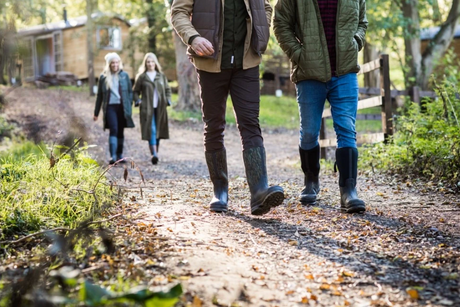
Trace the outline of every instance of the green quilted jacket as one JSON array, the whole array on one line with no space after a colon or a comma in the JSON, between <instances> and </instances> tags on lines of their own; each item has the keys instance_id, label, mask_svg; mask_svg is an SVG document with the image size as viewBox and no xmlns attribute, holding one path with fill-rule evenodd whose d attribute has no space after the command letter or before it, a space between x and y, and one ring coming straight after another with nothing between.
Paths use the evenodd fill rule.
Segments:
<instances>
[{"instance_id":1,"label":"green quilted jacket","mask_svg":"<svg viewBox=\"0 0 460 307\"><path fill-rule=\"evenodd\" d=\"M295 83L304 80L317 80L325 83L332 78L326 39L324 32L317 0L279 0L275 6L274 27L275 35L281 47L290 59L291 63L291 80ZM367 24L365 0L338 0L336 35L336 67L338 76L353 72L358 72L360 68L357 61L358 51L362 49L365 41L365 35Z\"/></svg>"}]
</instances>

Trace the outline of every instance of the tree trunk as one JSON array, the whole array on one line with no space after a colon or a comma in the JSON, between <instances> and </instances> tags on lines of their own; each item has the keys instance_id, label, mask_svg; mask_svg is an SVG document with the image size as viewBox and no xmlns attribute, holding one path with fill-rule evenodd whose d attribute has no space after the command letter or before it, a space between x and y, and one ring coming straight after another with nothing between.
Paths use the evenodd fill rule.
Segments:
<instances>
[{"instance_id":1,"label":"tree trunk","mask_svg":"<svg viewBox=\"0 0 460 307\"><path fill-rule=\"evenodd\" d=\"M94 48L93 44L94 24L92 18L92 14L94 10L93 4L93 0L86 0L87 12L87 21L86 25L87 29L87 41L88 73L88 81L90 97L95 95L94 90L95 83L94 66Z\"/></svg>"},{"instance_id":2,"label":"tree trunk","mask_svg":"<svg viewBox=\"0 0 460 307\"><path fill-rule=\"evenodd\" d=\"M421 70L421 62L422 58L421 53L420 28L420 24L418 10L418 0L408 0L404 1L401 1L401 7L403 15L408 22L407 28L404 33L405 51L405 62L408 70L405 74L405 84L407 88L420 84Z\"/></svg>"},{"instance_id":3,"label":"tree trunk","mask_svg":"<svg viewBox=\"0 0 460 307\"><path fill-rule=\"evenodd\" d=\"M6 37L7 33L6 29L1 29L0 27L0 84L5 85L6 85L6 82L4 78L4 72L5 68L6 60L8 56L6 53Z\"/></svg>"},{"instance_id":4,"label":"tree trunk","mask_svg":"<svg viewBox=\"0 0 460 307\"><path fill-rule=\"evenodd\" d=\"M418 84L422 89L426 89L428 86L429 80L435 66L438 63L449 47L454 37L456 25L460 15L460 0L453 0L452 5L447 18L440 28L439 32L435 36L428 45L423 54L421 65L422 69Z\"/></svg>"},{"instance_id":5,"label":"tree trunk","mask_svg":"<svg viewBox=\"0 0 460 307\"><path fill-rule=\"evenodd\" d=\"M148 8L146 12L146 15L149 29L148 34L148 44L149 52L157 53L156 52L156 34L155 30L154 32L156 19L154 7L153 0L146 0L147 4L148 4Z\"/></svg>"},{"instance_id":6,"label":"tree trunk","mask_svg":"<svg viewBox=\"0 0 460 307\"><path fill-rule=\"evenodd\" d=\"M376 47L368 43L367 42L364 46L363 55L363 62L366 63L375 60L379 57L379 52ZM380 76L379 70L375 70L364 74L364 86L367 87L378 87Z\"/></svg>"},{"instance_id":7,"label":"tree trunk","mask_svg":"<svg viewBox=\"0 0 460 307\"><path fill-rule=\"evenodd\" d=\"M176 59L176 67L179 91L179 97L176 109L184 111L199 111L201 108L200 94L196 70L186 54L186 45L181 40L177 34L173 31Z\"/></svg>"},{"instance_id":8,"label":"tree trunk","mask_svg":"<svg viewBox=\"0 0 460 307\"><path fill-rule=\"evenodd\" d=\"M421 54L420 25L420 21L418 11L418 0L406 0L401 2L401 9L405 18L409 23L404 35L405 45L405 63L408 70L405 74L406 89L414 86L418 86L422 89L427 89L430 77L434 69L452 42L457 22L460 15L460 0L453 0L449 14L446 20L440 27L439 31L429 43L423 54Z\"/></svg>"}]
</instances>

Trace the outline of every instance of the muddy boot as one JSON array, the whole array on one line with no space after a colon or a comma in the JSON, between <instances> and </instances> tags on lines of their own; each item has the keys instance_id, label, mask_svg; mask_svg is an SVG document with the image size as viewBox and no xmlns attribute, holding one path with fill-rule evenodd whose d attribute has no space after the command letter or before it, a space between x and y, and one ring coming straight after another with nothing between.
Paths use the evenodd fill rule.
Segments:
<instances>
[{"instance_id":1,"label":"muddy boot","mask_svg":"<svg viewBox=\"0 0 460 307\"><path fill-rule=\"evenodd\" d=\"M318 145L312 149L308 150L304 150L299 147L299 150L301 162L301 167L303 172L305 176L304 181L305 186L300 195L300 202L305 205L314 205L316 202L317 196L320 190L319 180L320 162L320 146Z\"/></svg>"},{"instance_id":2,"label":"muddy boot","mask_svg":"<svg viewBox=\"0 0 460 307\"><path fill-rule=\"evenodd\" d=\"M247 179L251 195L251 214L256 215L262 215L269 212L271 208L281 205L284 200L284 190L279 186L268 187L268 182L266 166L266 156L264 147L253 147L243 151L243 159L244 161Z\"/></svg>"},{"instance_id":3,"label":"muddy boot","mask_svg":"<svg viewBox=\"0 0 460 307\"><path fill-rule=\"evenodd\" d=\"M116 136L109 136L109 150L111 159L109 162L109 164L113 164L117 161L117 157L116 153L118 145L118 140Z\"/></svg>"},{"instance_id":4,"label":"muddy boot","mask_svg":"<svg viewBox=\"0 0 460 307\"><path fill-rule=\"evenodd\" d=\"M152 164L155 165L158 163L157 145L149 145L149 148L152 156L151 161Z\"/></svg>"},{"instance_id":5,"label":"muddy boot","mask_svg":"<svg viewBox=\"0 0 460 307\"><path fill-rule=\"evenodd\" d=\"M116 150L117 160L123 159L123 154L124 138L118 138L117 151ZM119 162L122 163L126 163L125 159Z\"/></svg>"},{"instance_id":6,"label":"muddy boot","mask_svg":"<svg viewBox=\"0 0 460 307\"><path fill-rule=\"evenodd\" d=\"M209 152L205 152L205 156L211 180L213 184L213 188L214 196L210 203L210 210L216 212L227 212L228 208L228 179L227 172L226 149L221 149L223 150Z\"/></svg>"},{"instance_id":7,"label":"muddy boot","mask_svg":"<svg viewBox=\"0 0 460 307\"><path fill-rule=\"evenodd\" d=\"M363 213L365 210L365 202L358 198L356 189L357 177L357 172L358 152L357 148L347 147L336 149L336 163L339 173L339 183L341 199L341 210L348 213Z\"/></svg>"}]
</instances>

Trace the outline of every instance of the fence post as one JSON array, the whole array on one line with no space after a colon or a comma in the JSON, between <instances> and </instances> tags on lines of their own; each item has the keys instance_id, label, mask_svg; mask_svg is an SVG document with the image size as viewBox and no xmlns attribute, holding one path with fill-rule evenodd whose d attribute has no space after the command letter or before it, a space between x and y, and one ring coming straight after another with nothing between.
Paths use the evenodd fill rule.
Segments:
<instances>
[{"instance_id":1,"label":"fence post","mask_svg":"<svg viewBox=\"0 0 460 307\"><path fill-rule=\"evenodd\" d=\"M413 86L410 90L410 99L415 103L420 104L421 100L420 93L420 87L416 86Z\"/></svg>"},{"instance_id":2,"label":"fence post","mask_svg":"<svg viewBox=\"0 0 460 307\"><path fill-rule=\"evenodd\" d=\"M389 54L382 54L380 57L380 83L382 99L382 108L381 106L382 114L382 127L384 135L385 142L388 140L389 136L393 135L392 108L392 101L390 83Z\"/></svg>"}]
</instances>

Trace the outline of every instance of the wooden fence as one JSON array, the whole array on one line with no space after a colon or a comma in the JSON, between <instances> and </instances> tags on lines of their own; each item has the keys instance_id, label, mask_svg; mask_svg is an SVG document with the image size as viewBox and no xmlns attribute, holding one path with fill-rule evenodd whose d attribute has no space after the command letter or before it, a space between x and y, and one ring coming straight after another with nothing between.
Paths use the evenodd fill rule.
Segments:
<instances>
[{"instance_id":1,"label":"wooden fence","mask_svg":"<svg viewBox=\"0 0 460 307\"><path fill-rule=\"evenodd\" d=\"M422 97L436 97L435 92L421 91L418 87L414 87L408 90L391 90L390 86L391 82L390 79L389 56L386 54L382 54L379 59L363 64L358 74L364 74L378 69L380 73L380 88L360 88L358 93L368 95L373 95L372 97L364 99L358 100L358 110L379 106L381 107L382 132L378 133L364 134L357 136L357 144L372 143L385 141L394 133L393 118L393 99L399 96L410 96L413 102L420 103ZM321 154L322 158L326 158L326 149L337 146L336 138L327 138L326 132L325 119L331 116L331 111L329 107L323 111L322 122L320 133L320 138L319 142L321 147Z\"/></svg>"}]
</instances>

